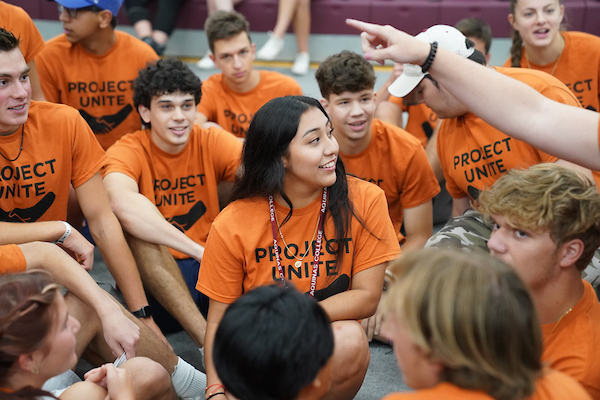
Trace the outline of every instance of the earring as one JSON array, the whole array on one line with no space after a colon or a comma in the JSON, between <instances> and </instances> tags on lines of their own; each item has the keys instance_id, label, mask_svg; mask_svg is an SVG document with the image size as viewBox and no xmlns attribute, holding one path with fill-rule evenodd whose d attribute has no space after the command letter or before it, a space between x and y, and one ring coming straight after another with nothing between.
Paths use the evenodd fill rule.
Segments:
<instances>
[{"instance_id":1,"label":"earring","mask_svg":"<svg viewBox=\"0 0 600 400\"><path fill-rule=\"evenodd\" d=\"M36 365L36 367L33 367L30 372L35 375L39 374L39 369Z\"/></svg>"}]
</instances>

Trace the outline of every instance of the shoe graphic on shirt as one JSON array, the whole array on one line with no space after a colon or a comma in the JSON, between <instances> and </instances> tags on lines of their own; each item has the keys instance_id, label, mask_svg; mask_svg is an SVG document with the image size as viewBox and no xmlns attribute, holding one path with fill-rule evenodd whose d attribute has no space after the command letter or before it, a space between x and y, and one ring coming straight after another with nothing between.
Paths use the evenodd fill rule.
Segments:
<instances>
[{"instance_id":1,"label":"shoe graphic on shirt","mask_svg":"<svg viewBox=\"0 0 600 400\"><path fill-rule=\"evenodd\" d=\"M105 134L110 132L124 121L129 115L133 110L133 106L130 104L128 104L125 106L115 114L99 117L98 118L91 115L84 110L79 110L80 113L86 121L92 130L96 134Z\"/></svg>"},{"instance_id":2,"label":"shoe graphic on shirt","mask_svg":"<svg viewBox=\"0 0 600 400\"><path fill-rule=\"evenodd\" d=\"M8 222L35 222L48 210L53 203L56 197L53 192L49 192L36 204L32 207L25 209L17 208L7 211L0 208L0 220Z\"/></svg>"},{"instance_id":3,"label":"shoe graphic on shirt","mask_svg":"<svg viewBox=\"0 0 600 400\"><path fill-rule=\"evenodd\" d=\"M344 274L340 276L326 288L320 289L315 291L314 297L317 301L321 301L334 295L346 291L350 288L350 279L348 275Z\"/></svg>"},{"instance_id":4,"label":"shoe graphic on shirt","mask_svg":"<svg viewBox=\"0 0 600 400\"><path fill-rule=\"evenodd\" d=\"M188 230L204 215L206 211L206 207L202 201L199 201L195 203L187 214L180 215L169 218L168 221L174 226L181 231L184 232Z\"/></svg>"},{"instance_id":5,"label":"shoe graphic on shirt","mask_svg":"<svg viewBox=\"0 0 600 400\"><path fill-rule=\"evenodd\" d=\"M469 196L474 200L478 200L479 195L481 191L478 189L470 185L469 184L467 191Z\"/></svg>"}]
</instances>

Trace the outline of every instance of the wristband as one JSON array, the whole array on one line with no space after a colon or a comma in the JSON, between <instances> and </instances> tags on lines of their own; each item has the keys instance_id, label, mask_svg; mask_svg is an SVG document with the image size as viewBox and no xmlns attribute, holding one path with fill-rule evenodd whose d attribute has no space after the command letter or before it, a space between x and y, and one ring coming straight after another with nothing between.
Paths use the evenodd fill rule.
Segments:
<instances>
[{"instance_id":1,"label":"wristband","mask_svg":"<svg viewBox=\"0 0 600 400\"><path fill-rule=\"evenodd\" d=\"M147 305L136 311L131 312L132 315L137 318L149 318L153 316L153 311L150 305Z\"/></svg>"},{"instance_id":2,"label":"wristband","mask_svg":"<svg viewBox=\"0 0 600 400\"><path fill-rule=\"evenodd\" d=\"M214 393L210 395L210 396L205 399L208 400L209 400L216 396L221 395L225 395L225 393L223 392L217 392L219 393Z\"/></svg>"},{"instance_id":3,"label":"wristband","mask_svg":"<svg viewBox=\"0 0 600 400\"><path fill-rule=\"evenodd\" d=\"M59 221L62 222L65 226L65 231L63 235L60 238L53 242L55 244L63 244L66 239L70 236L72 229L69 223L68 223L64 221Z\"/></svg>"},{"instance_id":4,"label":"wristband","mask_svg":"<svg viewBox=\"0 0 600 400\"><path fill-rule=\"evenodd\" d=\"M217 389L214 390L217 390L220 388L223 388L225 391L225 389L224 385L219 383L215 383L210 385L205 388L205 392L206 392L211 388L217 386ZM211 394L212 394L215 392L213 391Z\"/></svg>"},{"instance_id":5,"label":"wristband","mask_svg":"<svg viewBox=\"0 0 600 400\"><path fill-rule=\"evenodd\" d=\"M426 73L430 68L433 62L436 55L438 46L438 43L439 42L435 41L431 43L431 45L430 52L426 60L422 66L421 65L422 73Z\"/></svg>"}]
</instances>

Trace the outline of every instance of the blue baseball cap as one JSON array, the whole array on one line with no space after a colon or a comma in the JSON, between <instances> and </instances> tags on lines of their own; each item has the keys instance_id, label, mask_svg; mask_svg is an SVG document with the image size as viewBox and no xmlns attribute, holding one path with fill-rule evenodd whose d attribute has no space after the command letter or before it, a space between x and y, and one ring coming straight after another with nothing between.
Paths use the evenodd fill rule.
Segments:
<instances>
[{"instance_id":1,"label":"blue baseball cap","mask_svg":"<svg viewBox=\"0 0 600 400\"><path fill-rule=\"evenodd\" d=\"M92 6L96 6L101 9L106 10L110 10L114 17L117 15L119 10L122 5L124 0L54 0L59 4L66 8L77 9Z\"/></svg>"}]
</instances>

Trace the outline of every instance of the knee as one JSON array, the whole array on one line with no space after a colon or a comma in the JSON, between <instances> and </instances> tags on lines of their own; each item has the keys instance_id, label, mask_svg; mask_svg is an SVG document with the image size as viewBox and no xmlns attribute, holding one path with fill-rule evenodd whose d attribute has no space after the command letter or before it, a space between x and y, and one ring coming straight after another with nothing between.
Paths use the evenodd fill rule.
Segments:
<instances>
[{"instance_id":1,"label":"knee","mask_svg":"<svg viewBox=\"0 0 600 400\"><path fill-rule=\"evenodd\" d=\"M106 390L97 384L85 381L81 381L83 382L78 382L72 385L61 394L61 398L74 399L80 398L83 399L96 400L94 399L103 400L106 398L107 394Z\"/></svg>"},{"instance_id":2,"label":"knee","mask_svg":"<svg viewBox=\"0 0 600 400\"><path fill-rule=\"evenodd\" d=\"M337 321L332 324L332 328L334 333L334 356L335 362L342 366L341 370L346 371L346 376L351 376L363 373L368 366L370 359L369 343L364 330L358 322L354 321Z\"/></svg>"},{"instance_id":3,"label":"knee","mask_svg":"<svg viewBox=\"0 0 600 400\"><path fill-rule=\"evenodd\" d=\"M170 375L162 365L146 357L135 357L124 363L122 367L126 369L130 376L137 393L138 392L152 394L152 396L146 398L165 398L165 394L173 392Z\"/></svg>"}]
</instances>

